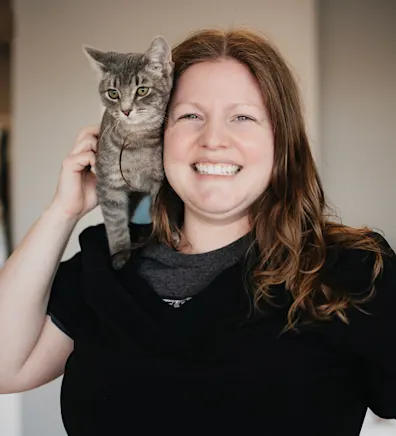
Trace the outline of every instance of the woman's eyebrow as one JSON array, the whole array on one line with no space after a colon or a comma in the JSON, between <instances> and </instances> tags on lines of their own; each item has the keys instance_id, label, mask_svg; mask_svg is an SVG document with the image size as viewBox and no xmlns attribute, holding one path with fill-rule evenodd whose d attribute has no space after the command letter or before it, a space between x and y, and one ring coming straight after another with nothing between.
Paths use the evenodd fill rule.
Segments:
<instances>
[{"instance_id":1,"label":"woman's eyebrow","mask_svg":"<svg viewBox=\"0 0 396 436\"><path fill-rule=\"evenodd\" d=\"M253 103L241 102L234 102L226 105L227 110L228 109L234 109L237 107L241 107L241 106L245 107L249 107L256 108L261 110L265 110L265 107L262 105ZM182 101L173 105L173 109L177 108L178 106L182 106L186 105L190 106L194 106L201 110L204 110L203 106L200 103L192 101Z\"/></svg>"},{"instance_id":2,"label":"woman's eyebrow","mask_svg":"<svg viewBox=\"0 0 396 436\"><path fill-rule=\"evenodd\" d=\"M182 101L172 105L173 110L174 109L177 108L177 107L186 105L190 106L194 106L201 110L203 110L203 106L199 103L198 102L186 101Z\"/></svg>"},{"instance_id":3,"label":"woman's eyebrow","mask_svg":"<svg viewBox=\"0 0 396 436\"><path fill-rule=\"evenodd\" d=\"M244 108L253 109L260 110L258 111L264 112L266 111L266 107L263 105L252 103L240 102L238 103L233 103L227 106L228 109L235 109L240 107Z\"/></svg>"}]
</instances>

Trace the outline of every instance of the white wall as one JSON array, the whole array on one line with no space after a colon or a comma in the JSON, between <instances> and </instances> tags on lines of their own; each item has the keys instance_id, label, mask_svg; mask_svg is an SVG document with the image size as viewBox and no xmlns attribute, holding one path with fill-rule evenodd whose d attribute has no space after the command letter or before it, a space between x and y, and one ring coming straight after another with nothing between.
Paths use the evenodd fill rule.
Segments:
<instances>
[{"instance_id":1,"label":"white wall","mask_svg":"<svg viewBox=\"0 0 396 436\"><path fill-rule=\"evenodd\" d=\"M392 246L396 248L396 112L396 2L392 0L321 0L320 5L319 36L320 43L321 159L322 177L325 189L331 201L338 209L345 223L358 226L365 225L376 227L384 232Z\"/></svg>"},{"instance_id":2,"label":"white wall","mask_svg":"<svg viewBox=\"0 0 396 436\"><path fill-rule=\"evenodd\" d=\"M16 395L0 395L0 435L11 436L22 436L22 407L21 400L20 396Z\"/></svg>"},{"instance_id":3,"label":"white wall","mask_svg":"<svg viewBox=\"0 0 396 436\"><path fill-rule=\"evenodd\" d=\"M13 103L14 143L12 155L13 171L12 196L14 201L13 210L14 238L18 243L53 196L61 162L71 147L75 136L80 127L99 122L99 101L93 74L81 50L82 43L105 49L143 51L155 34L162 34L173 44L185 37L188 32L204 27L216 26L247 25L263 30L273 39L291 64L302 87L310 134L313 141L314 155L318 160L317 136L318 74L315 0L202 0L198 2L145 0L95 0L15 0L16 27L13 68ZM20 396L23 418L23 436L64 435L59 410L59 380L44 387ZM101 220L98 212L94 212L83 220L71 240L64 257L69 256L78 249L77 235L84 226ZM16 433L6 436L22 436Z\"/></svg>"}]
</instances>

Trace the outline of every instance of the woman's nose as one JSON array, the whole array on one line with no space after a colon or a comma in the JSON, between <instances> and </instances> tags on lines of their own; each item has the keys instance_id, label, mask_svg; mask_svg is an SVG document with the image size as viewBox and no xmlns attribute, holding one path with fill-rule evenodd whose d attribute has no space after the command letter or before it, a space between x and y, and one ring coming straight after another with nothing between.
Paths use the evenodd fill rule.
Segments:
<instances>
[{"instance_id":1,"label":"woman's nose","mask_svg":"<svg viewBox=\"0 0 396 436\"><path fill-rule=\"evenodd\" d=\"M218 121L207 121L204 126L201 137L201 146L212 149L215 149L221 147L227 147L229 144L229 140L226 127L222 122Z\"/></svg>"}]
</instances>

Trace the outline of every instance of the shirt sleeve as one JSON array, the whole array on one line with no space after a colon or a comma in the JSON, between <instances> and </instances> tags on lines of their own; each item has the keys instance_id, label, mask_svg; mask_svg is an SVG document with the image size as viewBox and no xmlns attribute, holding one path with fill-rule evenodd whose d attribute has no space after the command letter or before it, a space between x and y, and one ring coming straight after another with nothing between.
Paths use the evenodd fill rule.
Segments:
<instances>
[{"instance_id":1,"label":"shirt sleeve","mask_svg":"<svg viewBox=\"0 0 396 436\"><path fill-rule=\"evenodd\" d=\"M84 306L81 290L81 254L78 253L70 259L60 263L53 282L47 309L47 313L51 318L54 324L74 340L83 315L82 311Z\"/></svg>"},{"instance_id":2,"label":"shirt sleeve","mask_svg":"<svg viewBox=\"0 0 396 436\"><path fill-rule=\"evenodd\" d=\"M358 366L358 373L362 375L362 387L366 396L368 407L377 415L386 419L396 418L396 259L395 254L386 241L382 238L381 245L389 255L384 255L384 266L382 274L377 278L375 285L376 292L373 298L361 307L366 313L355 308L349 318L350 322L348 329L348 344L356 359ZM374 262L374 256L370 256L371 262L366 258L364 265L371 269Z\"/></svg>"}]
</instances>

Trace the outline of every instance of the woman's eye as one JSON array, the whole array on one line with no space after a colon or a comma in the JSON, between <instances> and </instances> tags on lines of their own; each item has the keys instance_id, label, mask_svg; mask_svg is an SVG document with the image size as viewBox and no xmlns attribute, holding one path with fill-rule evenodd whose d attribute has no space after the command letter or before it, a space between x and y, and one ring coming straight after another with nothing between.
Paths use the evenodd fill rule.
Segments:
<instances>
[{"instance_id":1,"label":"woman's eye","mask_svg":"<svg viewBox=\"0 0 396 436\"><path fill-rule=\"evenodd\" d=\"M118 91L114 89L109 89L107 92L108 96L112 99L118 99Z\"/></svg>"},{"instance_id":2,"label":"woman's eye","mask_svg":"<svg viewBox=\"0 0 396 436\"><path fill-rule=\"evenodd\" d=\"M199 117L195 114L186 114L180 117L178 118L181 119L196 119Z\"/></svg>"},{"instance_id":3,"label":"woman's eye","mask_svg":"<svg viewBox=\"0 0 396 436\"><path fill-rule=\"evenodd\" d=\"M255 120L251 117L244 115L240 115L235 118L238 119L240 121L246 121L248 120L253 121Z\"/></svg>"}]
</instances>

